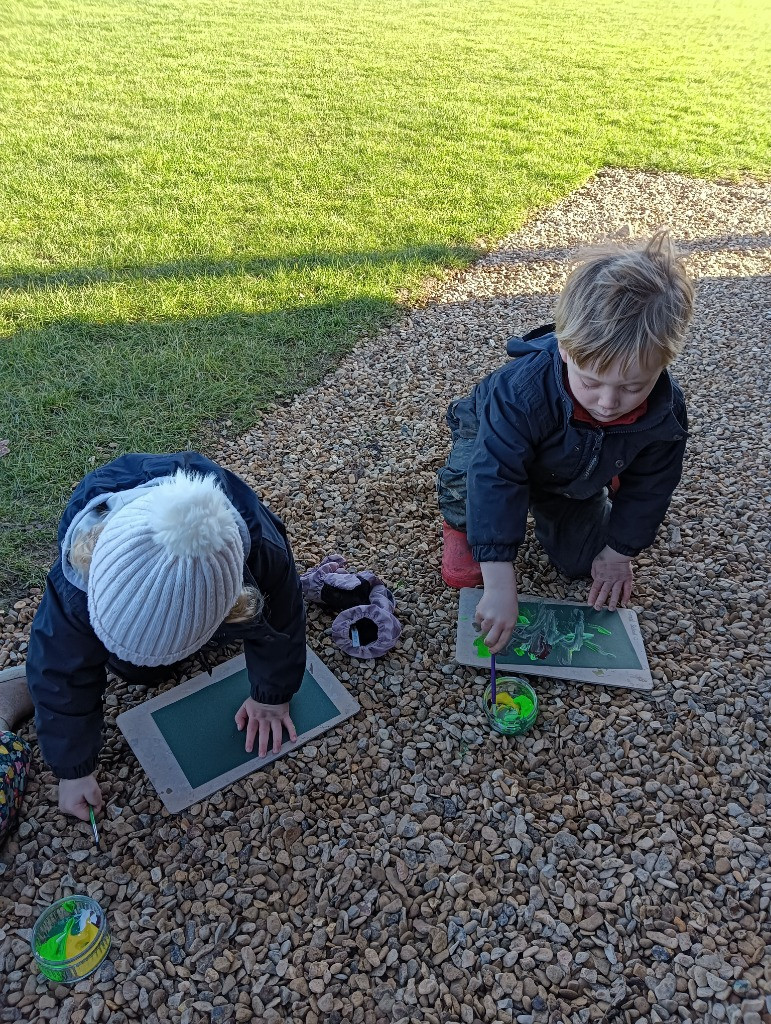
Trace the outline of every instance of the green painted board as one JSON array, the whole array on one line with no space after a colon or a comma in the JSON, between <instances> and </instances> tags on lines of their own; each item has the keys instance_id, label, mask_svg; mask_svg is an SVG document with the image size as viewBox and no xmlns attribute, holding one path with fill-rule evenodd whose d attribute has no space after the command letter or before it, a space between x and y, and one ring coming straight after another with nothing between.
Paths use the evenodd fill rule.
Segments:
<instances>
[{"instance_id":1,"label":"green painted board","mask_svg":"<svg viewBox=\"0 0 771 1024\"><path fill-rule=\"evenodd\" d=\"M191 787L195 788L254 759L254 752L245 752L243 732L239 732L233 718L249 692L247 673L245 668L211 686L202 688L151 713L154 721ZM290 702L290 713L298 736L328 722L338 714L336 706L306 668L301 688ZM290 739L284 728L282 745Z\"/></svg>"},{"instance_id":2,"label":"green painted board","mask_svg":"<svg viewBox=\"0 0 771 1024\"><path fill-rule=\"evenodd\" d=\"M545 600L520 594L518 625L507 648L495 656L498 671L510 669L516 673L645 690L652 690L652 680L636 615L631 609L596 611L588 605L573 602ZM490 653L474 623L475 610L483 592L480 588L467 588L460 591L456 657L461 664L490 668Z\"/></svg>"},{"instance_id":3,"label":"green painted board","mask_svg":"<svg viewBox=\"0 0 771 1024\"><path fill-rule=\"evenodd\" d=\"M117 723L168 810L179 811L283 756L289 755L302 744L339 724L360 710L358 702L308 648L305 674L299 691L290 701L290 712L298 734L297 742L291 743L285 730L281 752L263 757L245 751L245 733L237 730L233 716L249 693L244 655L215 668L211 675L202 674L118 716Z\"/></svg>"}]
</instances>

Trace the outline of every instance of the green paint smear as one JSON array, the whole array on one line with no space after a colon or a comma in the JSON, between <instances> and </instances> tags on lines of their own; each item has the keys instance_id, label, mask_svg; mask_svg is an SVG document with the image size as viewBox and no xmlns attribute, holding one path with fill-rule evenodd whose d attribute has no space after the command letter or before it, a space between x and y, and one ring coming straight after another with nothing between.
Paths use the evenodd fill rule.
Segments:
<instances>
[{"instance_id":1,"label":"green paint smear","mask_svg":"<svg viewBox=\"0 0 771 1024\"><path fill-rule=\"evenodd\" d=\"M484 658L490 657L490 650L485 644L485 637L479 636L474 640L473 644L477 651L478 656Z\"/></svg>"},{"instance_id":2,"label":"green paint smear","mask_svg":"<svg viewBox=\"0 0 771 1024\"><path fill-rule=\"evenodd\" d=\"M589 627L602 635L612 635L611 631L605 628L600 626L593 625Z\"/></svg>"}]
</instances>

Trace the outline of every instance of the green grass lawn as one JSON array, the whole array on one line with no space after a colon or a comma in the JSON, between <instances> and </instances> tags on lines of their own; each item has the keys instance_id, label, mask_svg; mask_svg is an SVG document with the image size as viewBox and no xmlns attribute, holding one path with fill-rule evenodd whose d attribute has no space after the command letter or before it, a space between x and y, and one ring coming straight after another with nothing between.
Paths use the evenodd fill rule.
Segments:
<instances>
[{"instance_id":1,"label":"green grass lawn","mask_svg":"<svg viewBox=\"0 0 771 1024\"><path fill-rule=\"evenodd\" d=\"M584 0L270 0L11 0L0 23L3 71L0 77L0 333L3 352L0 437L10 440L10 454L0 460L0 594L42 577L61 510L73 483L92 466L123 450L169 450L200 441L202 424L227 417L236 429L253 422L257 408L316 379L360 333L392 314L397 295L444 266L464 264L480 239L495 239L519 227L529 211L562 197L603 164L665 169L705 176L766 175L769 165L770 6L760 0Z\"/></svg>"}]
</instances>

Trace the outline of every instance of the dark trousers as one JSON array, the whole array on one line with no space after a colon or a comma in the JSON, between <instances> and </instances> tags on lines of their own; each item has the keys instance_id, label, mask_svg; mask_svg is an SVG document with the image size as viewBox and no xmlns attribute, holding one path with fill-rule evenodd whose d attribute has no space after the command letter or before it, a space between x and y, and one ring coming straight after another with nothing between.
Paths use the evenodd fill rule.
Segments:
<instances>
[{"instance_id":1,"label":"dark trousers","mask_svg":"<svg viewBox=\"0 0 771 1024\"><path fill-rule=\"evenodd\" d=\"M570 578L589 576L593 559L606 545L611 505L606 488L590 498L582 500L567 498L561 495L531 489L529 507L535 521L535 535L554 566ZM451 404L447 418L453 437L453 445L446 464L437 472L437 493L440 512L449 526L465 532L467 527L466 515L467 473L476 437L477 424L466 403Z\"/></svg>"}]
</instances>

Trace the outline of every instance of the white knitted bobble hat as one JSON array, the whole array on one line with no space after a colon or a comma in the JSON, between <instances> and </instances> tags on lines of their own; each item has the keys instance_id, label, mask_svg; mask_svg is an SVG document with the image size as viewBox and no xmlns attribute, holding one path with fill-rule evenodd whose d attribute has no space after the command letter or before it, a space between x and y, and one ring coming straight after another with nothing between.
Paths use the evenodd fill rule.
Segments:
<instances>
[{"instance_id":1,"label":"white knitted bobble hat","mask_svg":"<svg viewBox=\"0 0 771 1024\"><path fill-rule=\"evenodd\" d=\"M230 611L243 586L243 544L232 506L214 478L179 471L115 511L108 519L94 549L88 579L88 610L93 628L106 647L121 659L136 665L151 666L171 664L192 654L210 639Z\"/></svg>"}]
</instances>

